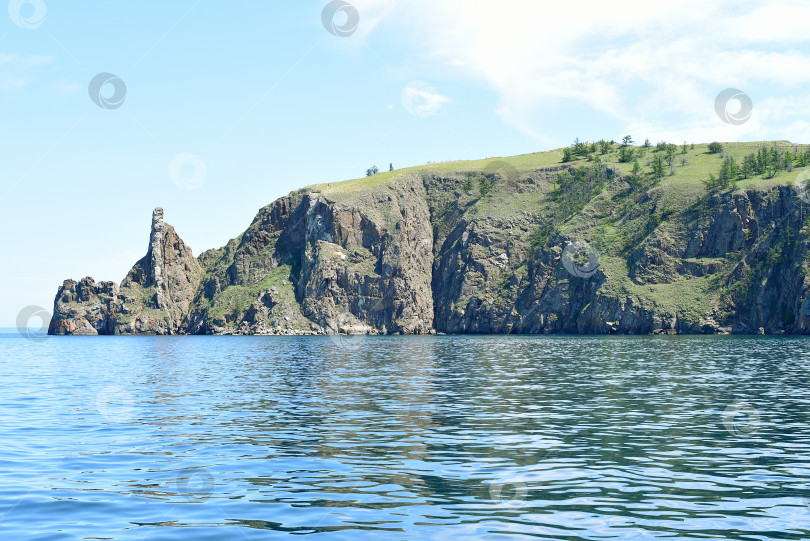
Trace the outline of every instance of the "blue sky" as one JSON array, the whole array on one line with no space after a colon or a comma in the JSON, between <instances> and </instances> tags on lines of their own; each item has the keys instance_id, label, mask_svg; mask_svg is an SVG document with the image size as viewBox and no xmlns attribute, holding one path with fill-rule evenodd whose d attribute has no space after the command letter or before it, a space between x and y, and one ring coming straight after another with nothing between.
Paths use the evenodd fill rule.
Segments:
<instances>
[{"instance_id":1,"label":"blue sky","mask_svg":"<svg viewBox=\"0 0 810 541\"><path fill-rule=\"evenodd\" d=\"M540 1L410 0L357 0L351 3L360 21L350 36L333 36L321 21L327 1L248 1L233 5L200 0L150 1L11 1L7 16L0 10L0 156L0 222L3 228L3 257L0 261L0 326L14 326L17 314L29 304L51 308L56 289L66 277L120 281L134 262L146 253L151 209L158 205L195 253L222 245L245 229L260 207L302 185L359 177L370 165L403 167L437 161L511 155L560 147L579 139L619 138L628 132L638 140L721 141L781 139L810 143L810 56L810 2L789 0L656 3L646 1L561 3ZM715 96L728 87L748 93L755 107L743 125L725 124L714 111ZM127 88L119 107L103 108L90 98L88 87L99 72L116 75ZM337 12L333 22L341 28L352 14L351 8ZM112 85L104 85L98 103L112 96Z\"/></svg>"}]
</instances>

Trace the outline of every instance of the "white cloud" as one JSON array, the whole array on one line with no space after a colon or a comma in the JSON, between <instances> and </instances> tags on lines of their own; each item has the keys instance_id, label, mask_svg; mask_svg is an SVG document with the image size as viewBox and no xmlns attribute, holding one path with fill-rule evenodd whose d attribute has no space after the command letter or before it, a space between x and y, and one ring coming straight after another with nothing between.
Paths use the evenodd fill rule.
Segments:
<instances>
[{"instance_id":1,"label":"white cloud","mask_svg":"<svg viewBox=\"0 0 810 541\"><path fill-rule=\"evenodd\" d=\"M50 64L54 57L39 55L21 55L9 53L0 53L0 91L7 92L17 92L26 88L32 81L31 73L37 68Z\"/></svg>"},{"instance_id":2,"label":"white cloud","mask_svg":"<svg viewBox=\"0 0 810 541\"><path fill-rule=\"evenodd\" d=\"M53 82L53 88L61 95L68 95L73 93L82 89L82 85L76 83L63 80Z\"/></svg>"},{"instance_id":3,"label":"white cloud","mask_svg":"<svg viewBox=\"0 0 810 541\"><path fill-rule=\"evenodd\" d=\"M22 90L30 83L30 79L26 77L19 77L4 75L0 75L0 91L6 91L13 92Z\"/></svg>"},{"instance_id":4,"label":"white cloud","mask_svg":"<svg viewBox=\"0 0 810 541\"><path fill-rule=\"evenodd\" d=\"M407 111L416 116L425 117L433 116L444 113L447 104L451 103L452 100L448 97L441 94L431 84L421 81L413 81L406 86L402 92L402 102Z\"/></svg>"},{"instance_id":5,"label":"white cloud","mask_svg":"<svg viewBox=\"0 0 810 541\"><path fill-rule=\"evenodd\" d=\"M32 67L36 67L46 65L52 62L53 58L54 57L41 55L21 55L9 53L0 53L0 66L7 65L13 65L27 68Z\"/></svg>"},{"instance_id":6,"label":"white cloud","mask_svg":"<svg viewBox=\"0 0 810 541\"><path fill-rule=\"evenodd\" d=\"M803 0L720 0L710 3L694 0L671 3L630 0L620 3L586 0L574 4L545 1L501 0L497 5L479 0L412 0L400 3L384 22L404 27L407 38L433 71L487 85L498 94L497 112L507 124L541 139L559 137L544 120L561 101L582 107L627 128L650 129L669 139L735 139L755 137L787 126L791 104L810 81L810 32L806 30L810 14L810 3ZM745 126L730 126L717 119L712 102L719 91L729 87L743 88L755 101L755 114ZM770 100L783 100L782 112L777 112ZM801 127L794 117L790 126Z\"/></svg>"}]
</instances>

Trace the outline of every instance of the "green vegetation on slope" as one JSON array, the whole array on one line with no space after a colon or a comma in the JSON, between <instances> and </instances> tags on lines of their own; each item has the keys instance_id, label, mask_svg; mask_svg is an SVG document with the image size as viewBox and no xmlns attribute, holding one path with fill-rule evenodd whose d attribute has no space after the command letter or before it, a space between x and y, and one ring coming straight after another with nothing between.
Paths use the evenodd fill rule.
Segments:
<instances>
[{"instance_id":1,"label":"green vegetation on slope","mask_svg":"<svg viewBox=\"0 0 810 541\"><path fill-rule=\"evenodd\" d=\"M668 311L685 320L695 321L719 304L724 282L733 268L741 262L744 254L730 254L724 258L686 261L692 267L723 269L703 276L675 276L670 282L650 284L633 277L634 255L653 234L661 244L672 243L700 224L690 220L709 220L709 196L719 192L766 191L778 185L791 185L810 163L810 147L787 142L682 144L666 143L631 145L632 137L620 144L611 141L577 142L565 149L489 160L438 163L378 174L352 181L317 185L305 190L321 192L328 199L345 200L382 188L395 179L416 175L443 178L448 188L436 218L439 231L445 235L460 216L473 221L482 235L496 234L503 225L527 212L541 217L528 238L534 249L543 249L566 238L584 239L600 252L600 266L607 279L602 291L618 298L628 298L642 306ZM468 280L479 284L474 291L460 299L455 308L463 310L472 299L481 299L486 303L514 303L518 283L525 279L526 267L536 255L529 252L517 268L488 281L477 269L467 268ZM487 249L476 245L470 255L478 260L498 254L479 253Z\"/></svg>"},{"instance_id":2,"label":"green vegetation on slope","mask_svg":"<svg viewBox=\"0 0 810 541\"><path fill-rule=\"evenodd\" d=\"M665 166L664 174L660 181L661 188L677 187L676 192L687 191L698 197L703 194L704 184L711 174L719 175L725 157L730 157L740 164L744 163L746 156L765 149L772 153L773 149L792 156L793 168L784 168L742 177L737 188L744 189L748 187L765 188L792 182L799 173L795 170L810 164L810 146L794 144L786 141L766 142L722 143L720 152L711 152L709 146L715 144L673 144L662 142L655 145L624 146L615 142L603 141L592 143L577 142L572 147L509 157L496 157L480 160L439 162L380 173L366 177L340 182L326 183L309 186L295 193L319 192L324 194L337 196L354 192L363 192L415 173L425 173L438 176L445 176L462 171L482 173L494 162L500 162L521 174L562 164L579 166L600 163L615 169L621 174L632 178L634 162L638 161L642 171L637 177L646 180L655 180L654 166L657 158L661 158ZM564 154L572 148L585 148L588 152L575 151L570 160L565 161ZM632 159L623 158L632 150Z\"/></svg>"}]
</instances>

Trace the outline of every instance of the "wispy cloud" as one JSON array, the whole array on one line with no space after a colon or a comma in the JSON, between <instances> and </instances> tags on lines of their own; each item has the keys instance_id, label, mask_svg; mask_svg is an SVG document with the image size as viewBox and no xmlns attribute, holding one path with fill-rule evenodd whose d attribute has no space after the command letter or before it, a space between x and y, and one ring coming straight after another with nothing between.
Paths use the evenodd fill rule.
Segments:
<instances>
[{"instance_id":1,"label":"wispy cloud","mask_svg":"<svg viewBox=\"0 0 810 541\"><path fill-rule=\"evenodd\" d=\"M26 77L17 77L0 74L0 91L11 92L21 91L30 83L30 79Z\"/></svg>"},{"instance_id":2,"label":"wispy cloud","mask_svg":"<svg viewBox=\"0 0 810 541\"><path fill-rule=\"evenodd\" d=\"M10 53L4 53L0 52L0 91L5 92L16 92L24 90L31 82L32 78L31 74L34 70L50 64L54 57L41 55L21 55Z\"/></svg>"},{"instance_id":3,"label":"wispy cloud","mask_svg":"<svg viewBox=\"0 0 810 541\"><path fill-rule=\"evenodd\" d=\"M53 61L53 56L37 55L21 55L10 53L0 53L0 66L10 65L18 67L28 68L37 67L49 64Z\"/></svg>"},{"instance_id":4,"label":"wispy cloud","mask_svg":"<svg viewBox=\"0 0 810 541\"><path fill-rule=\"evenodd\" d=\"M72 94L82 89L82 85L74 82L61 80L53 82L53 88L61 95L67 95Z\"/></svg>"},{"instance_id":5,"label":"wispy cloud","mask_svg":"<svg viewBox=\"0 0 810 541\"><path fill-rule=\"evenodd\" d=\"M402 95L403 104L408 111L414 115L424 117L433 116L444 113L447 105L453 101L450 98L441 94L433 87L427 83L420 81L415 81L406 86L403 90Z\"/></svg>"},{"instance_id":6,"label":"wispy cloud","mask_svg":"<svg viewBox=\"0 0 810 541\"><path fill-rule=\"evenodd\" d=\"M620 4L587 0L575 4L503 0L497 4L472 0L413 0L401 4L385 21L402 26L425 61L456 77L482 82L498 92L497 112L504 122L541 139L550 135L544 116L563 99L574 108L577 104L624 126L650 130L673 140L691 132L707 138L737 139L784 128L787 136L808 138L806 134L791 131L802 123L787 122L789 109L810 81L810 35L805 26L810 17L810 3L797 0L720 1L709 3L695 0L667 3L629 0ZM729 126L718 121L713 109L714 96L726 87L741 88L753 95L756 113L745 127Z\"/></svg>"}]
</instances>

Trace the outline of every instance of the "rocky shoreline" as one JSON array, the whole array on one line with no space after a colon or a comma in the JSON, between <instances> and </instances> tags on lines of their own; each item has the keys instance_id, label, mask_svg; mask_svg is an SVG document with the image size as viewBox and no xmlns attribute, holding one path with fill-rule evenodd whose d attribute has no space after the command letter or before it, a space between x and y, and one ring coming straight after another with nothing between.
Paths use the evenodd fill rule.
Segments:
<instances>
[{"instance_id":1,"label":"rocky shoreline","mask_svg":"<svg viewBox=\"0 0 810 541\"><path fill-rule=\"evenodd\" d=\"M795 192L788 186L700 195L676 208L660 189L633 190L627 178L612 172L605 177L605 188L563 224L546 225L556 219L550 189L563 167L555 166L515 174L477 173L476 182L490 182L489 192L470 187L470 172L438 173L406 172L385 183L355 189L326 185L294 192L261 209L246 232L226 245L195 257L170 224L164 222L162 208L154 210L147 253L119 284L88 279L66 280L57 292L50 335L166 335L493 334L806 334L810 315L805 216Z\"/></svg>"}]
</instances>

